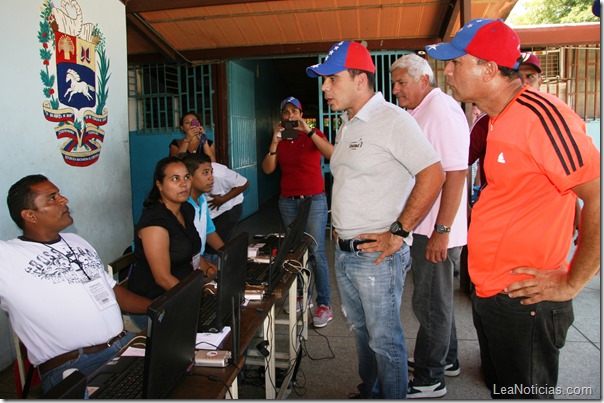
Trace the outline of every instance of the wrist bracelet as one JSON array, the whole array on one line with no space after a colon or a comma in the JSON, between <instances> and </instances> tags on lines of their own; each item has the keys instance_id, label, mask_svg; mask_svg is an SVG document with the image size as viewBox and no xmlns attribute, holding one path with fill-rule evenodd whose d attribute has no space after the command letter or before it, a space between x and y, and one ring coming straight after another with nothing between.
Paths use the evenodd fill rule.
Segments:
<instances>
[{"instance_id":1,"label":"wrist bracelet","mask_svg":"<svg viewBox=\"0 0 604 403\"><path fill-rule=\"evenodd\" d=\"M273 156L271 155L276 155L277 153L277 151L272 152L274 151L270 151L269 150L268 155Z\"/></svg>"},{"instance_id":2,"label":"wrist bracelet","mask_svg":"<svg viewBox=\"0 0 604 403\"><path fill-rule=\"evenodd\" d=\"M316 131L313 127L309 133L307 133L307 135L310 139L314 133L315 135Z\"/></svg>"}]
</instances>

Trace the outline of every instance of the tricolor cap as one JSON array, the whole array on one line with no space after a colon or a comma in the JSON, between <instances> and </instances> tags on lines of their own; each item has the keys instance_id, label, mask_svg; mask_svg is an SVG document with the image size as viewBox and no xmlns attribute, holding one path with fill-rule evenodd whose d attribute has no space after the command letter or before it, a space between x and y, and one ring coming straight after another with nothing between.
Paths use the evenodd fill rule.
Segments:
<instances>
[{"instance_id":1,"label":"tricolor cap","mask_svg":"<svg viewBox=\"0 0 604 403\"><path fill-rule=\"evenodd\" d=\"M491 19L476 19L471 21L458 31L451 42L434 44L426 46L426 50L429 56L438 60L451 60L469 54L480 59L497 63L497 65L506 67L517 70L519 66L520 50L520 42L517 34L507 25L500 19L495 20Z\"/></svg>"},{"instance_id":2,"label":"tricolor cap","mask_svg":"<svg viewBox=\"0 0 604 403\"><path fill-rule=\"evenodd\" d=\"M282 112L284 109L287 103L290 103L294 105L294 106L302 111L302 106L300 101L296 98L292 96L290 96L282 101L280 105L280 111Z\"/></svg>"},{"instance_id":3,"label":"tricolor cap","mask_svg":"<svg viewBox=\"0 0 604 403\"><path fill-rule=\"evenodd\" d=\"M534 54L529 52L525 52L523 53L522 54L522 60L521 65L528 65L535 69L538 73L542 72L540 65L540 61L538 57Z\"/></svg>"},{"instance_id":4,"label":"tricolor cap","mask_svg":"<svg viewBox=\"0 0 604 403\"><path fill-rule=\"evenodd\" d=\"M371 56L367 48L360 43L352 41L343 41L333 45L330 49L326 58L322 63L309 66L306 70L307 75L314 78L321 76L327 76L336 74L347 69L356 69L375 73L376 69Z\"/></svg>"}]
</instances>

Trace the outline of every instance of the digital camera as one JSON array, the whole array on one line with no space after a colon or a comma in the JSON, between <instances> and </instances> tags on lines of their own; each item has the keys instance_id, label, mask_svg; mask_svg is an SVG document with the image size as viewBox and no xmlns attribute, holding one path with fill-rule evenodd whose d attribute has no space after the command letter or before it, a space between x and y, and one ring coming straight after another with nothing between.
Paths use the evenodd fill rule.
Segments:
<instances>
[{"instance_id":1,"label":"digital camera","mask_svg":"<svg viewBox=\"0 0 604 403\"><path fill-rule=\"evenodd\" d=\"M297 121L282 120L281 124L284 129L286 129L281 132L282 138L284 140L294 140L298 138L298 131L297 129L299 122Z\"/></svg>"},{"instance_id":2,"label":"digital camera","mask_svg":"<svg viewBox=\"0 0 604 403\"><path fill-rule=\"evenodd\" d=\"M290 129L298 127L299 122L297 121L283 120L285 121L281 121L281 123L282 127L286 129Z\"/></svg>"}]
</instances>

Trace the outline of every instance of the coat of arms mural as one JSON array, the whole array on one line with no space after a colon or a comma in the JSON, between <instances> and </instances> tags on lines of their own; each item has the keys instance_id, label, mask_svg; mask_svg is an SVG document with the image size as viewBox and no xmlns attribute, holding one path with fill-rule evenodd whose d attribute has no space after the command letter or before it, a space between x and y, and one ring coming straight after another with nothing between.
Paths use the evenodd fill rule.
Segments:
<instances>
[{"instance_id":1,"label":"coat of arms mural","mask_svg":"<svg viewBox=\"0 0 604 403\"><path fill-rule=\"evenodd\" d=\"M108 115L106 104L108 95L109 61L106 55L104 38L97 25L84 21L83 12L77 0L43 0L38 39L41 45L40 54L43 66L40 74L46 99L43 103L43 111L45 119L56 124L54 129L57 139L64 141L60 147L65 163L74 166L89 166L98 161L104 138L104 131L100 128L107 123Z\"/></svg>"}]
</instances>

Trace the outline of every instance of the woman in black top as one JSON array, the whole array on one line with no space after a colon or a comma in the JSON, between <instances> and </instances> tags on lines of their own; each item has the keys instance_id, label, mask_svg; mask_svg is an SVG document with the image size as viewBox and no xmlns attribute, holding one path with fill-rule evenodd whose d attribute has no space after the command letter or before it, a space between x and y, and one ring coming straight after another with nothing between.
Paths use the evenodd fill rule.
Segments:
<instances>
[{"instance_id":1,"label":"woman in black top","mask_svg":"<svg viewBox=\"0 0 604 403\"><path fill-rule=\"evenodd\" d=\"M176 139L171 142L169 148L170 150L169 155L174 156L179 153L204 153L208 155L212 162L216 162L215 153L215 148L212 140L207 139L205 130L201 124L199 118L195 112L188 112L180 118L180 129L186 136L182 139L178 140Z\"/></svg>"},{"instance_id":2,"label":"woman in black top","mask_svg":"<svg viewBox=\"0 0 604 403\"><path fill-rule=\"evenodd\" d=\"M201 241L194 224L194 208L187 202L191 186L191 180L186 165L175 157L167 157L157 163L154 174L154 184L144 203L144 209L135 230L135 264L128 281L128 288L135 293L153 299L164 293L197 268L201 246Z\"/></svg>"}]
</instances>

